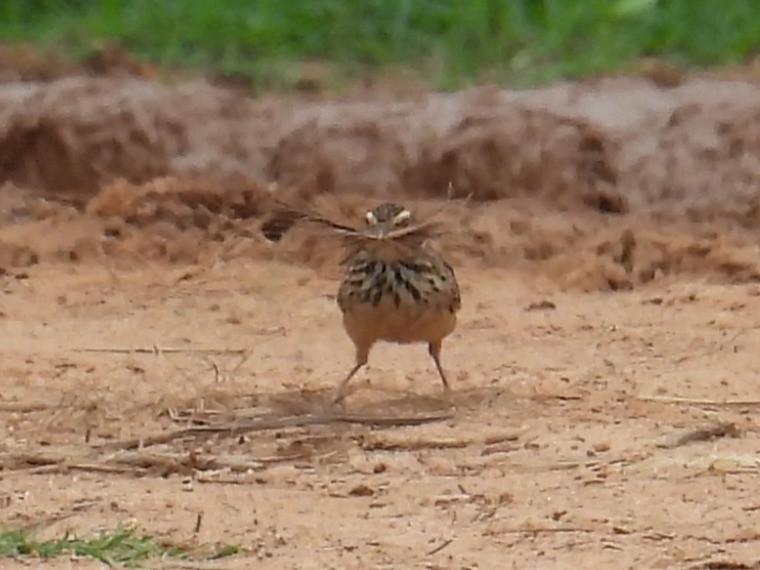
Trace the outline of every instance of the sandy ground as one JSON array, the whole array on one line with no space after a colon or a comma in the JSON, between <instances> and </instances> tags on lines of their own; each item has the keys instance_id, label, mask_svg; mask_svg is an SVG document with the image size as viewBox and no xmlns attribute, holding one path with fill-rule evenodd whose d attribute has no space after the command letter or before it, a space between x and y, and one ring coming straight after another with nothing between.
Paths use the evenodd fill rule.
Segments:
<instances>
[{"instance_id":1,"label":"sandy ground","mask_svg":"<svg viewBox=\"0 0 760 570\"><path fill-rule=\"evenodd\" d=\"M619 78L523 93L483 88L469 92L323 101L310 98L250 101L239 94L201 84L170 87L139 79L68 77L0 85L0 361L0 521L54 537L69 529L83 534L130 523L172 545L240 544L246 553L210 562L154 562L168 568L756 568L760 560L760 439L757 428L760 277L757 224L760 214L760 87L750 81L697 79L666 90L646 80ZM423 216L439 216L450 230L441 240L462 284L463 307L458 328L444 345L443 359L456 390L451 403L442 398L439 381L423 346L378 345L342 409L326 406L331 391L353 362L335 301L340 251L332 239L298 225L273 242L264 236L275 196L350 221L383 198L403 199ZM94 561L59 559L45 563L52 568L99 568ZM2 562L5 568L28 566L21 560Z\"/></svg>"}]
</instances>

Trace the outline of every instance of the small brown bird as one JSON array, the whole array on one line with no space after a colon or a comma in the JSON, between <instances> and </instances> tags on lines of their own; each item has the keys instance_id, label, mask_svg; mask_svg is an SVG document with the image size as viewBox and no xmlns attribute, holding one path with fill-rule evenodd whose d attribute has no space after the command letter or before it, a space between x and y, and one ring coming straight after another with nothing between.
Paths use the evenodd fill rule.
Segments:
<instances>
[{"instance_id":1,"label":"small brown bird","mask_svg":"<svg viewBox=\"0 0 760 570\"><path fill-rule=\"evenodd\" d=\"M456 314L461 305L459 289L453 269L428 243L435 223L414 224L411 212L400 204L384 203L366 213L364 230L356 230L327 222L335 229L344 234L348 248L346 273L338 291L337 302L343 314L343 324L356 349L355 365L338 387L334 402L342 401L349 381L366 362L373 344L379 340L400 343L425 342L434 361L446 393L451 391L440 360L442 340L454 330L456 323Z\"/></svg>"}]
</instances>

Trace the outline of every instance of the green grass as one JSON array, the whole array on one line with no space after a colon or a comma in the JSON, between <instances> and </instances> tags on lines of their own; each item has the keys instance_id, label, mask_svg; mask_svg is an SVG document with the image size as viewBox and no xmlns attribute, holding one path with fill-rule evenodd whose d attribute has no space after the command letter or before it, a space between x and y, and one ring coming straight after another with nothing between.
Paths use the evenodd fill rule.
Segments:
<instances>
[{"instance_id":1,"label":"green grass","mask_svg":"<svg viewBox=\"0 0 760 570\"><path fill-rule=\"evenodd\" d=\"M348 79L388 67L409 67L436 87L457 87L486 79L526 85L620 69L643 56L658 56L684 68L735 63L758 53L760 46L760 11L755 0L470 0L218 0L3 0L0 4L0 39L60 46L79 56L108 41L116 41L140 56L159 63L205 69L250 78L253 88L291 88L301 75L303 65L309 61L329 62L338 77Z\"/></svg>"},{"instance_id":2,"label":"green grass","mask_svg":"<svg viewBox=\"0 0 760 570\"><path fill-rule=\"evenodd\" d=\"M152 537L139 535L133 527L120 527L113 531L105 532L93 538L83 538L67 533L62 537L48 540L39 540L29 532L17 529L0 531L0 557L27 557L50 558L65 555L73 555L94 558L110 566L136 566L151 559L170 558L199 558L191 551L186 549L161 545ZM201 558L207 560L221 558L239 553L241 548L231 545L222 545Z\"/></svg>"}]
</instances>

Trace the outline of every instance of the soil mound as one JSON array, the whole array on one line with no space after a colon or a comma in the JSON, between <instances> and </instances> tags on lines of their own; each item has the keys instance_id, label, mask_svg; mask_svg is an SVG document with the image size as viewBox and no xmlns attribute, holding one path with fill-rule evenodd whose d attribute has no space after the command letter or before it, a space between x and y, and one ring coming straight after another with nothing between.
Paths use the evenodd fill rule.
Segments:
<instances>
[{"instance_id":1,"label":"soil mound","mask_svg":"<svg viewBox=\"0 0 760 570\"><path fill-rule=\"evenodd\" d=\"M197 260L202 253L275 255L316 266L337 260L333 241L298 227L274 245L261 230L276 198L315 209L349 223L362 219L362 211L377 200L397 199L446 218L451 230L444 240L447 250L461 261L526 268L571 287L625 289L669 273L704 273L739 280L756 279L755 250L760 212L760 86L736 81L688 81L668 90L645 80L621 78L517 93L485 87L454 94L424 94L413 99L322 101L310 99L249 99L235 92L199 83L170 87L131 77L70 77L43 83L10 83L0 86L0 175L6 197L1 234L4 265L18 266L53 257L79 259L91 252L108 255L135 254L172 260Z\"/></svg>"}]
</instances>

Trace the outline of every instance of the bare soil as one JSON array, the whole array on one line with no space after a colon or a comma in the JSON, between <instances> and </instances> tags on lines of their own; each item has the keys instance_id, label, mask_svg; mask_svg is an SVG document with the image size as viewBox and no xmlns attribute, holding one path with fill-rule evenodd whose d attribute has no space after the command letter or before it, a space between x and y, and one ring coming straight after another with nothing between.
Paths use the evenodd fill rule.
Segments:
<instances>
[{"instance_id":1,"label":"bare soil","mask_svg":"<svg viewBox=\"0 0 760 570\"><path fill-rule=\"evenodd\" d=\"M335 101L306 97L252 99L202 82L167 86L133 75L91 77L54 74L49 80L0 83L0 415L0 522L54 537L69 529L83 534L130 523L172 545L240 544L246 553L210 562L156 561L157 567L208 568L756 568L760 562L760 439L757 422L760 333L760 85L746 79L693 78L668 89L642 78L613 78L520 92L484 87L461 93L361 94ZM341 249L333 239L297 224L274 242L264 235L278 198L351 223L382 199L402 200L422 216L437 216L449 228L440 244L459 274L464 304L458 328L444 345L443 358L456 390L447 402L423 346L378 345L342 409L327 406L331 390L352 365L353 354L335 303ZM49 567L100 567L94 561L57 559ZM6 560L2 567L24 567L28 562Z\"/></svg>"}]
</instances>

